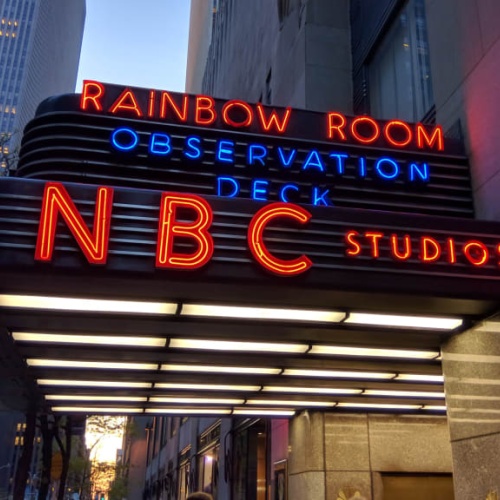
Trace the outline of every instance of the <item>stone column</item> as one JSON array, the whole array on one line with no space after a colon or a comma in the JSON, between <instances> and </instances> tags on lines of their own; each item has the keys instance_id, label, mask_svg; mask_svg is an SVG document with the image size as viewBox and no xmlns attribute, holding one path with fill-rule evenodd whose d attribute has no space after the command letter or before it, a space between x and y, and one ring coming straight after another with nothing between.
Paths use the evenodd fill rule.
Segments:
<instances>
[{"instance_id":1,"label":"stone column","mask_svg":"<svg viewBox=\"0 0 500 500\"><path fill-rule=\"evenodd\" d=\"M488 321L474 329L454 337L443 347L443 367L453 459L455 500L500 500L500 322Z\"/></svg>"}]
</instances>

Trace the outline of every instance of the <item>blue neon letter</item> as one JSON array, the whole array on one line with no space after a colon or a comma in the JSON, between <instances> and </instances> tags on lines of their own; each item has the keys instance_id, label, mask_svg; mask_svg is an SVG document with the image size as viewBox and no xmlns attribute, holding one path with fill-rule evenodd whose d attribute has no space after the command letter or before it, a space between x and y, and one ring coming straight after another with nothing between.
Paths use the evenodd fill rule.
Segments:
<instances>
[{"instance_id":1,"label":"blue neon letter","mask_svg":"<svg viewBox=\"0 0 500 500\"><path fill-rule=\"evenodd\" d=\"M169 135L161 133L152 133L149 146L149 152L152 154L164 156L171 154L172 148L170 142L171 139Z\"/></svg>"},{"instance_id":2,"label":"blue neon letter","mask_svg":"<svg viewBox=\"0 0 500 500\"><path fill-rule=\"evenodd\" d=\"M269 184L267 180L257 180L259 179L252 181L252 198L255 200L263 201L267 201L267 188L268 184Z\"/></svg>"},{"instance_id":3,"label":"blue neon letter","mask_svg":"<svg viewBox=\"0 0 500 500\"><path fill-rule=\"evenodd\" d=\"M288 157L285 157L285 153L281 147L278 147L277 150L278 156L282 166L286 168L290 166L294 160L296 155L297 151L296 149L291 149L288 155Z\"/></svg>"},{"instance_id":4,"label":"blue neon letter","mask_svg":"<svg viewBox=\"0 0 500 500\"><path fill-rule=\"evenodd\" d=\"M327 196L329 192L329 189L323 190L325 191L320 192L320 188L316 187L313 187L313 189L312 204L316 206L321 205L325 206L329 206L333 204L331 202L330 200Z\"/></svg>"},{"instance_id":5,"label":"blue neon letter","mask_svg":"<svg viewBox=\"0 0 500 500\"><path fill-rule=\"evenodd\" d=\"M316 150L311 150L304 163L302 168L303 170L307 170L310 166L318 168L321 172L324 172L324 166L318 151Z\"/></svg>"},{"instance_id":6,"label":"blue neon letter","mask_svg":"<svg viewBox=\"0 0 500 500\"><path fill-rule=\"evenodd\" d=\"M239 192L239 183L234 178L230 177L217 177L217 196L222 197L229 197L231 198L236 196ZM233 191L229 191L229 189L224 189L224 185L228 186Z\"/></svg>"},{"instance_id":7,"label":"blue neon letter","mask_svg":"<svg viewBox=\"0 0 500 500\"><path fill-rule=\"evenodd\" d=\"M340 175L344 174L345 168L345 159L349 158L349 155L342 153L331 153L329 154L330 158L335 158L337 161L337 171L339 175Z\"/></svg>"},{"instance_id":8,"label":"blue neon letter","mask_svg":"<svg viewBox=\"0 0 500 500\"><path fill-rule=\"evenodd\" d=\"M266 157L268 152L266 147L262 145L258 144L249 144L247 152L247 165L253 165L256 159L261 165L265 166L265 162L264 160Z\"/></svg>"},{"instance_id":9,"label":"blue neon letter","mask_svg":"<svg viewBox=\"0 0 500 500\"><path fill-rule=\"evenodd\" d=\"M409 178L411 182L415 181L416 177L415 172L420 179L421 180L426 182L430 179L428 165L427 163L423 163L421 167L417 164L415 163L411 163L410 166Z\"/></svg>"},{"instance_id":10,"label":"blue neon letter","mask_svg":"<svg viewBox=\"0 0 500 500\"><path fill-rule=\"evenodd\" d=\"M358 158L359 172L359 176L362 177L366 177L366 158L361 156Z\"/></svg>"},{"instance_id":11,"label":"blue neon letter","mask_svg":"<svg viewBox=\"0 0 500 500\"><path fill-rule=\"evenodd\" d=\"M217 143L216 155L217 161L224 163L234 163L234 142L229 140L219 140Z\"/></svg>"},{"instance_id":12,"label":"blue neon letter","mask_svg":"<svg viewBox=\"0 0 500 500\"><path fill-rule=\"evenodd\" d=\"M134 149L137 145L139 141L138 134L132 129L126 127L122 127L117 129L112 132L111 139L112 144L117 150L122 151L130 151Z\"/></svg>"},{"instance_id":13,"label":"blue neon letter","mask_svg":"<svg viewBox=\"0 0 500 500\"><path fill-rule=\"evenodd\" d=\"M186 146L184 150L184 155L190 159L195 160L201 157L202 153L202 149L200 148L201 142L201 138L197 136L188 136L186 139Z\"/></svg>"},{"instance_id":14,"label":"blue neon letter","mask_svg":"<svg viewBox=\"0 0 500 500\"><path fill-rule=\"evenodd\" d=\"M299 187L293 184L285 184L280 190L280 198L284 203L290 202L286 193L287 193L288 190L293 190L297 192L299 192Z\"/></svg>"},{"instance_id":15,"label":"blue neon letter","mask_svg":"<svg viewBox=\"0 0 500 500\"><path fill-rule=\"evenodd\" d=\"M399 174L399 165L395 161L390 158L385 157L379 159L376 163L375 167L378 174L383 178L389 180L396 178ZM384 164L388 164L391 166L392 172L388 173L383 171L381 167Z\"/></svg>"}]
</instances>

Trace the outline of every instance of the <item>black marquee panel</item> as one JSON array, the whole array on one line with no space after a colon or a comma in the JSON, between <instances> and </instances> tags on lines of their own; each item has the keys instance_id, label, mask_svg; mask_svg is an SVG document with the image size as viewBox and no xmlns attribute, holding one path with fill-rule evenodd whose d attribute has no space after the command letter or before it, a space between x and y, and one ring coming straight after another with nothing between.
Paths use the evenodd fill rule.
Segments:
<instances>
[{"instance_id":1,"label":"black marquee panel","mask_svg":"<svg viewBox=\"0 0 500 500\"><path fill-rule=\"evenodd\" d=\"M355 208L473 218L473 205L468 163L464 156L448 152L442 153L426 150L401 150L370 146L342 144L321 140L307 129L308 122L316 123L319 113L294 110L296 120L300 125L297 136L264 135L253 130L242 132L218 124L218 128L119 117L108 114L95 114L79 111L79 95L69 95L51 99L41 105L38 114L25 130L18 173L22 177L188 192L204 195L216 194L218 176L233 177L240 185L240 197L251 198L252 179L265 179L269 184L269 201L278 201L280 188L287 183L296 184L298 191L289 191L290 201L301 204L311 204L314 197L313 188L317 187L319 193L329 191L326 197L336 208ZM134 153L118 153L111 145L112 131L124 126L134 129L139 137L139 143ZM158 158L148 152L148 140L155 131L172 136L173 153L167 158ZM381 157L392 157L400 167L400 175L394 180L383 179L374 172L374 162ZM216 161L215 152L217 140L232 140L235 144L235 163L228 166ZM181 154L186 138L194 135L202 139L204 155L201 161L190 161ZM249 144L262 144L270 152L265 166L257 164L250 166L245 163ZM325 172L301 172L301 165L312 149L317 150L326 165ZM430 174L430 180L408 182L410 163L422 164L427 163ZM288 152L292 148L297 149L296 160L290 168L283 168L277 160L277 146ZM332 152L348 155L343 176L337 174L336 161L327 156ZM363 179L359 174L359 157L366 157L367 173ZM455 149L446 143L448 151Z\"/></svg>"}]
</instances>

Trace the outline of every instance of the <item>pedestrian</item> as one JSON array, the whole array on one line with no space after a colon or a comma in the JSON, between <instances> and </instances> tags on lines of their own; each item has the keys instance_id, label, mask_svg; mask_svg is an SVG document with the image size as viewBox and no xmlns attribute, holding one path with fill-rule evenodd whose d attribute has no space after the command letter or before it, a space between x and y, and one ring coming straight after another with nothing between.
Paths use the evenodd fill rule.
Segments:
<instances>
[{"instance_id":1,"label":"pedestrian","mask_svg":"<svg viewBox=\"0 0 500 500\"><path fill-rule=\"evenodd\" d=\"M187 500L213 500L213 496L210 494L203 492L194 492L187 497Z\"/></svg>"}]
</instances>

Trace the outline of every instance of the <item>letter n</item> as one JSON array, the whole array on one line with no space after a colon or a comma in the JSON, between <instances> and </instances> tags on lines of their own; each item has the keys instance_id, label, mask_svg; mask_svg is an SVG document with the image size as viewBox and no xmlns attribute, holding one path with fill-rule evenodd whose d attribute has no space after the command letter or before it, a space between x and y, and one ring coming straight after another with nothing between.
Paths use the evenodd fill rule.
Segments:
<instances>
[{"instance_id":1,"label":"letter n","mask_svg":"<svg viewBox=\"0 0 500 500\"><path fill-rule=\"evenodd\" d=\"M105 264L107 259L109 235L113 200L113 189L109 187L98 187L94 216L93 232L91 233L65 188L61 183L48 182L45 186L43 198L41 215L36 246L35 259L41 261L51 261L55 243L55 237L59 213L66 224L90 264Z\"/></svg>"},{"instance_id":2,"label":"letter n","mask_svg":"<svg viewBox=\"0 0 500 500\"><path fill-rule=\"evenodd\" d=\"M213 240L208 230L212 223L212 210L208 202L199 196L170 193L163 193L161 201L156 258L156 267L176 269L199 269L209 262L213 254L214 248ZM176 243L185 243L189 241L191 247L194 243L194 250L187 252L180 252L174 248ZM181 210L185 215L186 211L194 215L194 219L189 221L180 221L177 211Z\"/></svg>"}]
</instances>

